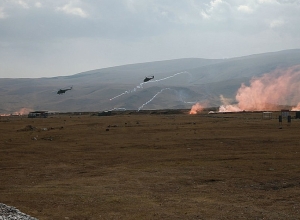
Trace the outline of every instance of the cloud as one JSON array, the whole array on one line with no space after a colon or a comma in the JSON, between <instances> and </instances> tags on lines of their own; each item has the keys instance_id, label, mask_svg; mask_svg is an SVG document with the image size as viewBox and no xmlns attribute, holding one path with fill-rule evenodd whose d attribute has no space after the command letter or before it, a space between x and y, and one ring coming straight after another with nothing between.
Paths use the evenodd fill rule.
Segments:
<instances>
[{"instance_id":1,"label":"cloud","mask_svg":"<svg viewBox=\"0 0 300 220\"><path fill-rule=\"evenodd\" d=\"M0 19L3 19L7 17L5 13L4 14L4 10L1 6L0 8Z\"/></svg>"},{"instance_id":2,"label":"cloud","mask_svg":"<svg viewBox=\"0 0 300 220\"><path fill-rule=\"evenodd\" d=\"M40 2L36 2L35 5L35 7L40 8L42 7L42 4Z\"/></svg>"},{"instance_id":3,"label":"cloud","mask_svg":"<svg viewBox=\"0 0 300 220\"><path fill-rule=\"evenodd\" d=\"M28 9L29 7L29 5L23 0L18 0L17 3L18 4L22 6L24 8Z\"/></svg>"},{"instance_id":4,"label":"cloud","mask_svg":"<svg viewBox=\"0 0 300 220\"><path fill-rule=\"evenodd\" d=\"M57 11L61 11L67 14L69 14L79 16L83 18L86 18L88 15L82 8L74 6L74 4L71 0L69 3L61 7L57 7L56 9Z\"/></svg>"},{"instance_id":5,"label":"cloud","mask_svg":"<svg viewBox=\"0 0 300 220\"><path fill-rule=\"evenodd\" d=\"M276 19L276 20L271 21L270 26L270 28L277 28L283 26L285 24L284 20L280 19Z\"/></svg>"},{"instance_id":6,"label":"cloud","mask_svg":"<svg viewBox=\"0 0 300 220\"><path fill-rule=\"evenodd\" d=\"M238 6L238 11L239 11L250 14L253 13L253 9L246 5L242 5Z\"/></svg>"},{"instance_id":7,"label":"cloud","mask_svg":"<svg viewBox=\"0 0 300 220\"><path fill-rule=\"evenodd\" d=\"M258 0L258 1L260 4L269 3L277 3L277 0Z\"/></svg>"},{"instance_id":8,"label":"cloud","mask_svg":"<svg viewBox=\"0 0 300 220\"><path fill-rule=\"evenodd\" d=\"M278 3L283 4L295 4L299 5L300 4L299 0L277 0Z\"/></svg>"},{"instance_id":9,"label":"cloud","mask_svg":"<svg viewBox=\"0 0 300 220\"><path fill-rule=\"evenodd\" d=\"M201 11L201 15L205 18L210 18L213 14L216 9L217 11L217 9L220 5L224 3L223 0L212 0L208 3L210 4L204 4L206 5L205 9Z\"/></svg>"},{"instance_id":10,"label":"cloud","mask_svg":"<svg viewBox=\"0 0 300 220\"><path fill-rule=\"evenodd\" d=\"M212 0L210 3L210 4L212 8L216 7L224 1L221 0Z\"/></svg>"},{"instance_id":11,"label":"cloud","mask_svg":"<svg viewBox=\"0 0 300 220\"><path fill-rule=\"evenodd\" d=\"M65 75L87 70L122 64L188 57L213 58L220 58L247 55L254 53L273 51L294 48L300 48L300 31L299 27L300 18L298 1L288 0L247 0L243 1L233 0L188 0L184 1L164 0L66 0L0 0L0 61L0 69L6 69L2 73L29 74L33 73L44 75L49 74ZM55 58L55 65L47 63Z\"/></svg>"}]
</instances>

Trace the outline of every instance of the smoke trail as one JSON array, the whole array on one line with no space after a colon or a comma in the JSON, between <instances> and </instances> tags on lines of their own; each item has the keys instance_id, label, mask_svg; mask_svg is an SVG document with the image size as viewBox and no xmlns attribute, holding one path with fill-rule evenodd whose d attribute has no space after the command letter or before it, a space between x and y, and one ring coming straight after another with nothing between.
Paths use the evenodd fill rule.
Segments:
<instances>
[{"instance_id":1,"label":"smoke trail","mask_svg":"<svg viewBox=\"0 0 300 220\"><path fill-rule=\"evenodd\" d=\"M257 78L253 78L250 82L250 87L243 84L241 86L238 90L235 98L238 104L234 105L222 105L219 110L220 112L239 111L245 110L250 111L278 110L278 105L298 105L291 109L294 110L299 109L300 105L300 95L299 97L300 89L299 85L300 79L300 65L285 69L280 69L270 73L265 74L261 77Z\"/></svg>"},{"instance_id":2,"label":"smoke trail","mask_svg":"<svg viewBox=\"0 0 300 220\"><path fill-rule=\"evenodd\" d=\"M199 101L185 101L184 98L185 100L187 95L184 94L186 93L182 90L180 90L178 91L174 89L176 92L179 99L179 101L180 101L186 104L195 104Z\"/></svg>"},{"instance_id":3,"label":"smoke trail","mask_svg":"<svg viewBox=\"0 0 300 220\"><path fill-rule=\"evenodd\" d=\"M197 101L188 102L183 100L179 100L182 102L186 104L197 104Z\"/></svg>"},{"instance_id":4,"label":"smoke trail","mask_svg":"<svg viewBox=\"0 0 300 220\"><path fill-rule=\"evenodd\" d=\"M154 98L161 93L166 90L172 90L169 88L165 88L155 94L151 99L138 108L138 111L140 111L144 106L148 104L152 101L153 101Z\"/></svg>"},{"instance_id":5,"label":"smoke trail","mask_svg":"<svg viewBox=\"0 0 300 220\"><path fill-rule=\"evenodd\" d=\"M114 108L110 110L108 111L126 111L126 108Z\"/></svg>"},{"instance_id":6,"label":"smoke trail","mask_svg":"<svg viewBox=\"0 0 300 220\"><path fill-rule=\"evenodd\" d=\"M165 90L172 90L178 93L176 89L166 88L163 89L155 94L150 100L145 103L140 107L139 107L138 111L144 107L146 105L152 101L153 101L154 98ZM184 101L182 96L179 96L179 101L183 102L181 103L189 104L193 104L197 103L197 101L191 102Z\"/></svg>"},{"instance_id":7,"label":"smoke trail","mask_svg":"<svg viewBox=\"0 0 300 220\"><path fill-rule=\"evenodd\" d=\"M138 89L142 89L144 84L151 83L159 82L164 80L172 78L176 76L184 73L189 74L187 71L183 71L183 72L176 73L172 75L161 79L148 81L149 82L143 82L141 83L137 86L131 90L128 90L110 99L110 101L115 99L126 94L132 93L137 91Z\"/></svg>"}]
</instances>

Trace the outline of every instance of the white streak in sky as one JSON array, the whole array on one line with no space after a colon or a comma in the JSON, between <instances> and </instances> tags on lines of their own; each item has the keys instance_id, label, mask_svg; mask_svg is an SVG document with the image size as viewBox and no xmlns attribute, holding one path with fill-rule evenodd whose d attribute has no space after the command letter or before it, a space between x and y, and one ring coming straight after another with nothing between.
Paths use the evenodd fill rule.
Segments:
<instances>
[{"instance_id":1,"label":"white streak in sky","mask_svg":"<svg viewBox=\"0 0 300 220\"><path fill-rule=\"evenodd\" d=\"M133 89L132 90L128 90L110 99L110 101L115 99L123 95L135 92L138 90L136 89L142 89L144 84L151 83L159 82L164 80L169 79L181 74L185 73L189 74L188 73L187 71L183 71L183 72L176 73L172 75L161 79L155 80L151 80L147 82L143 82L141 83Z\"/></svg>"},{"instance_id":2,"label":"white streak in sky","mask_svg":"<svg viewBox=\"0 0 300 220\"><path fill-rule=\"evenodd\" d=\"M126 111L126 108L114 108L110 110L108 111Z\"/></svg>"},{"instance_id":3,"label":"white streak in sky","mask_svg":"<svg viewBox=\"0 0 300 220\"><path fill-rule=\"evenodd\" d=\"M163 89L157 93L148 101L138 108L138 112L139 111L146 105L151 102L154 98L165 90L172 90L169 88L165 88Z\"/></svg>"}]
</instances>

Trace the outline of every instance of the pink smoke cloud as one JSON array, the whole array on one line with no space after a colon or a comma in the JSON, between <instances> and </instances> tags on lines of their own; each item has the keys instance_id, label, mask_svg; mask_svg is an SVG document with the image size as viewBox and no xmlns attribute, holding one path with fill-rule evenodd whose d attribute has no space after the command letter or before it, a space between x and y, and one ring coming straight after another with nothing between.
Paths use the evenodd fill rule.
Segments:
<instances>
[{"instance_id":1,"label":"pink smoke cloud","mask_svg":"<svg viewBox=\"0 0 300 220\"><path fill-rule=\"evenodd\" d=\"M28 108L21 108L20 110L13 113L15 115L25 115L30 113L28 112L34 111L32 109Z\"/></svg>"},{"instance_id":2,"label":"pink smoke cloud","mask_svg":"<svg viewBox=\"0 0 300 220\"><path fill-rule=\"evenodd\" d=\"M278 110L278 105L298 105L291 109L293 110L300 109L300 65L292 67L285 69L279 69L269 73L262 75L264 76L253 78L250 82L249 86L242 84L238 90L235 98L238 103L235 105L223 104L219 109L220 112L238 111L244 111L242 110L252 111Z\"/></svg>"},{"instance_id":3,"label":"pink smoke cloud","mask_svg":"<svg viewBox=\"0 0 300 220\"><path fill-rule=\"evenodd\" d=\"M203 111L204 107L199 103L197 103L193 105L189 113L190 114L197 114Z\"/></svg>"},{"instance_id":4,"label":"pink smoke cloud","mask_svg":"<svg viewBox=\"0 0 300 220\"><path fill-rule=\"evenodd\" d=\"M293 111L300 111L300 103L298 103L297 106L294 107L290 110Z\"/></svg>"},{"instance_id":5,"label":"pink smoke cloud","mask_svg":"<svg viewBox=\"0 0 300 220\"><path fill-rule=\"evenodd\" d=\"M28 108L21 108L20 110L13 112L15 113L7 114L0 114L0 116L4 116L17 115L26 115L30 113L28 112L34 111L32 109Z\"/></svg>"}]
</instances>

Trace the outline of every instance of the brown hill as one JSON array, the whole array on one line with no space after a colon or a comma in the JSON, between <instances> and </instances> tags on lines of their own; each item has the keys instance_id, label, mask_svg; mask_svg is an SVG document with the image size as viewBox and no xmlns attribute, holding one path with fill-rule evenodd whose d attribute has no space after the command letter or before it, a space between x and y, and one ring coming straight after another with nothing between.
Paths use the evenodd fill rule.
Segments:
<instances>
[{"instance_id":1,"label":"brown hill","mask_svg":"<svg viewBox=\"0 0 300 220\"><path fill-rule=\"evenodd\" d=\"M219 96L222 94L229 98L234 98L236 92L242 82L247 84L252 77L261 75L282 67L288 67L300 64L300 50L289 50L277 52L253 55L244 57L219 60L194 58L152 62L148 63L134 64L89 71L69 76L65 76L50 78L26 79L0 79L0 113L10 113L18 111L22 108L26 108L34 110L38 110L61 111L65 112L72 111L99 111L113 109L125 109L138 110L142 105L144 109L159 109L190 108L192 104L198 101L205 101L212 106L216 106L220 105ZM61 88L67 88L73 85L73 90L69 91L62 95L57 95L56 92ZM142 85L144 77L149 75L155 75L154 80ZM154 100L150 101L154 96Z\"/></svg>"}]
</instances>

